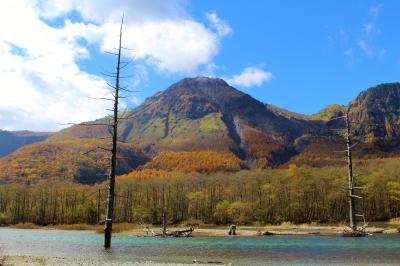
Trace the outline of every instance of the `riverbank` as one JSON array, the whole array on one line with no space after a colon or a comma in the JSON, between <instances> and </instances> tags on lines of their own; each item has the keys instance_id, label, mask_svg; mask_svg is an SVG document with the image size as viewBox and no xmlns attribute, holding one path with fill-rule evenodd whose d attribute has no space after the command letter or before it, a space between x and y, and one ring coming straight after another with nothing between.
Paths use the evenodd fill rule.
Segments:
<instances>
[{"instance_id":1,"label":"riverbank","mask_svg":"<svg viewBox=\"0 0 400 266\"><path fill-rule=\"evenodd\" d=\"M236 236L251 237L266 235L319 235L334 236L341 235L346 226L338 224L318 224L314 223L308 224L299 224L283 223L279 225L251 226L237 226ZM113 228L114 234L125 236L150 236L161 232L161 227L152 225L141 225L126 223L114 223ZM100 225L76 224L43 226L39 226L30 223L11 225L11 228L21 229L68 230L82 230L95 231L102 234L104 226ZM400 219L395 219L385 222L372 222L367 228L367 232L373 234L396 234L400 233ZM192 236L196 237L221 237L228 236L229 226L203 225L195 226ZM173 225L168 227L168 231L182 230L189 227L184 225Z\"/></svg>"},{"instance_id":2,"label":"riverbank","mask_svg":"<svg viewBox=\"0 0 400 266\"><path fill-rule=\"evenodd\" d=\"M316 225L302 224L300 225L273 225L260 227L248 226L237 226L236 235L238 237L252 237L274 235L310 235L333 236L340 236L346 227L344 226ZM228 237L229 226L221 227L220 226L211 228L203 227L195 228L192 234L193 237ZM153 233L160 233L162 228L149 228L150 232L146 233L146 229L140 227L116 233L119 235L130 236L152 236ZM388 226L382 227L372 226L367 228L367 232L373 234L399 234L399 229L395 226ZM181 230L183 228L173 226L168 228L169 231Z\"/></svg>"},{"instance_id":3,"label":"riverbank","mask_svg":"<svg viewBox=\"0 0 400 266\"><path fill-rule=\"evenodd\" d=\"M78 258L80 259L66 258L39 257L29 256L0 256L0 266L44 266L42 265L50 266L69 265L92 266L99 265L118 266L122 265L143 266L149 265L150 266L180 266L193 265L193 263L189 264L173 263L158 263L149 261L133 262L132 261L126 262L120 262L120 261L113 263L112 262L102 263L98 261L90 259L91 258L86 259ZM217 265L208 263L206 264L196 263L196 265Z\"/></svg>"}]
</instances>

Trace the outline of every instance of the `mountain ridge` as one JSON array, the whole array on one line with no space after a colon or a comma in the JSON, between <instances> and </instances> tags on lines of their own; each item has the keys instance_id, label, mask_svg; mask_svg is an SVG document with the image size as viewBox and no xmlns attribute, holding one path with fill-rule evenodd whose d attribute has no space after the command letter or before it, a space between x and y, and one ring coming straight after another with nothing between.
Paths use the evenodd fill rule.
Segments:
<instances>
[{"instance_id":1,"label":"mountain ridge","mask_svg":"<svg viewBox=\"0 0 400 266\"><path fill-rule=\"evenodd\" d=\"M232 153L244 163L236 163L243 168L259 168L283 166L291 163L315 166L342 163L342 159L333 154L334 150L340 149L343 139L336 131L343 126L343 120L335 118L342 117L348 106L333 104L312 115L302 115L268 104L263 103L236 89L220 78L197 77L183 79L173 84L166 89L146 99L143 104L123 114L124 118L119 125L119 140L142 149L151 159L164 152L176 152L181 157L189 158L185 152L196 152L201 156L206 156L207 151L215 151L223 154ZM358 139L364 138L366 143L358 146L355 158L399 156L399 141L395 138L400 138L399 124L400 108L400 83L387 83L372 87L361 93L350 103L350 118L355 122L351 133ZM65 141L85 138L90 139L108 136L107 128L103 126L93 126L75 125L50 135L49 141ZM168 156L168 163L174 164L172 160L173 156ZM379 127L371 127L371 123L381 124ZM107 117L97 121L107 121Z\"/></svg>"},{"instance_id":2,"label":"mountain ridge","mask_svg":"<svg viewBox=\"0 0 400 266\"><path fill-rule=\"evenodd\" d=\"M24 130L22 131L8 131L0 129L0 158L5 156L9 154L17 149L26 145L41 141L47 140L52 133L48 132L36 132Z\"/></svg>"}]
</instances>

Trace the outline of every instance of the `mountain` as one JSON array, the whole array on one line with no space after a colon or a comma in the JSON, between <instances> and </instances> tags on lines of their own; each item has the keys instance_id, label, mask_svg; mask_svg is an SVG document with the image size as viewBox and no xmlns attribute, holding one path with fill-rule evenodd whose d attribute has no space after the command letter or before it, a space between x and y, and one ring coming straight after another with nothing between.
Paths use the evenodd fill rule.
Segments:
<instances>
[{"instance_id":1,"label":"mountain","mask_svg":"<svg viewBox=\"0 0 400 266\"><path fill-rule=\"evenodd\" d=\"M48 141L40 142L28 145L21 148L0 160L0 182L34 183L43 180L60 180L75 181L81 183L92 183L101 181L107 179L109 160L109 153L96 147L108 147L105 141L94 139L73 139L75 140L57 141ZM139 149L130 144L119 144L118 155L117 175L128 173L140 165L144 164L148 161L148 157Z\"/></svg>"},{"instance_id":2,"label":"mountain","mask_svg":"<svg viewBox=\"0 0 400 266\"><path fill-rule=\"evenodd\" d=\"M350 103L351 115L352 119L357 122L354 131L356 136L368 136L369 141L384 140L390 141L388 139L399 141L397 139L400 135L400 130L399 126L400 120L400 83L391 83L387 84L381 84L375 87L373 87L359 94L357 98Z\"/></svg>"},{"instance_id":3,"label":"mountain","mask_svg":"<svg viewBox=\"0 0 400 266\"><path fill-rule=\"evenodd\" d=\"M52 133L41 132L21 131L6 131L0 130L0 158L7 155L11 153L20 147L33 143L46 140Z\"/></svg>"},{"instance_id":4,"label":"mountain","mask_svg":"<svg viewBox=\"0 0 400 266\"><path fill-rule=\"evenodd\" d=\"M352 101L347 106L335 105L331 105L325 108L318 113L310 116L310 119L318 119L324 122L324 127L310 134L306 134L302 136L295 141L295 145L297 150L297 155L291 158L290 163L303 164L308 164L314 166L320 166L345 163L345 157L343 153L334 152L345 150L346 146L342 132L337 130L345 127L342 117L348 108L351 125L351 134L355 145L353 149L353 158L363 160L374 158L396 157L400 156L400 132L399 128L400 118L400 83L387 83L372 87L362 92Z\"/></svg>"},{"instance_id":5,"label":"mountain","mask_svg":"<svg viewBox=\"0 0 400 266\"><path fill-rule=\"evenodd\" d=\"M198 77L184 79L149 98L140 106L124 115L129 118L122 121L119 130L121 140L141 146L147 153L156 154L161 150L184 151L213 149L225 152L231 151L250 165L259 167L278 165L287 159L293 149L291 145L294 139L300 136L307 130L318 125L309 121L287 117L266 107L265 104L238 90L228 85L224 80L216 78ZM52 139L65 139L79 137L100 137L106 134L106 127L80 126L76 125L53 135Z\"/></svg>"},{"instance_id":6,"label":"mountain","mask_svg":"<svg viewBox=\"0 0 400 266\"><path fill-rule=\"evenodd\" d=\"M400 155L399 141L400 83L382 84L362 92L347 106L333 104L312 115L298 114L269 104L265 104L234 88L219 78L196 77L183 79L149 98L142 105L119 115L125 118L119 124L119 140L136 149L134 163L121 163L127 165L118 173L124 173L139 166L144 171L172 171L191 172L236 171L241 169L285 166L289 164L307 164L313 166L337 165L345 163L345 156L341 153L334 153L346 148L341 132L344 126L343 116L349 107L352 131L355 142L361 142L354 148L354 159L393 157ZM0 160L0 164L15 165L20 155L27 160L23 162L34 167L34 155L42 150L57 148L63 143L61 150L68 150L68 145L75 146L69 156L82 163L89 159L77 159L76 152L82 150L82 145L108 135L108 129L103 126L74 125L51 135L47 141L27 146ZM71 179L81 182L93 182L97 180L92 174L89 181L88 177L80 178L80 166L75 164L71 166L75 170L66 176ZM45 164L52 157L45 155L39 165ZM66 158L57 156L53 160L60 164ZM108 117L87 123L108 122ZM91 169L101 168L89 160ZM95 172L105 172L104 168ZM54 145L49 148L45 145ZM57 176L53 173L49 176ZM18 173L13 176L22 175Z\"/></svg>"},{"instance_id":7,"label":"mountain","mask_svg":"<svg viewBox=\"0 0 400 266\"><path fill-rule=\"evenodd\" d=\"M224 152L231 151L250 167L274 167L289 161L307 163L311 165L334 164L343 162L340 156L332 154L335 149L344 150L343 138L336 130L344 127L344 119L337 119L345 113L347 106L333 104L312 115L297 114L269 104L265 104L230 86L223 80L216 78L198 77L184 79L147 99L143 104L127 113L119 128L121 140L138 145L152 156L163 150L181 151L204 150L210 149ZM397 143L395 139L400 133L395 121L399 116L399 83L388 83L373 87L361 93L356 99L349 103L351 119L355 121L351 132L357 137L364 137L366 142L357 147L359 157L390 156L397 151ZM80 126L73 126L55 134L52 138L59 139L66 139L80 137L100 137L107 134L106 127ZM370 126L371 123L388 124L385 126Z\"/></svg>"}]
</instances>

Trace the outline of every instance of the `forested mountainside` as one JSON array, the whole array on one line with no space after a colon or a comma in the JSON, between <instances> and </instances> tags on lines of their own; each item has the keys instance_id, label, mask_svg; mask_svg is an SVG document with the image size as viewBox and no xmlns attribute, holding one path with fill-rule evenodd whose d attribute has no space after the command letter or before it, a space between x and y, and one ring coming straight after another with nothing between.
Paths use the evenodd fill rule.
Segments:
<instances>
[{"instance_id":1,"label":"forested mountainside","mask_svg":"<svg viewBox=\"0 0 400 266\"><path fill-rule=\"evenodd\" d=\"M127 119L122 120L119 126L119 140L135 148L141 159L130 165L132 169L140 165L139 169L182 172L195 172L236 171L242 169L264 168L286 166L290 164L318 166L340 165L345 162L344 155L333 152L345 149L343 137L340 131L344 125L341 118L349 106L352 125L352 134L356 142L361 142L355 149L355 159L397 157L400 153L399 145L400 83L382 84L364 91L346 106L333 104L313 115L297 114L269 104L265 104L230 86L224 80L216 78L198 77L184 79L149 98L141 105L123 114ZM57 143L73 143L75 152L82 151L86 141L107 136L107 128L102 126L75 125L51 135L50 140L25 147L0 160L0 167L8 168L13 177L3 174L3 178L31 178L29 171L22 173L28 164L30 169L40 169L48 161L62 165L63 156L43 157L37 168L34 156L29 155L32 150L40 150L47 145L60 145ZM85 166L77 169L89 169L103 167L103 174L108 164L100 166L98 161L82 158L78 160ZM80 182L79 171L75 170L67 177ZM14 164L21 157L25 158L25 164ZM103 178L90 177L90 182L99 181ZM51 176L66 176L60 172L54 172ZM125 167L121 174L127 174L130 167ZM12 170L12 165L18 165L19 170ZM48 176L38 172L34 175ZM97 121L108 121L107 117Z\"/></svg>"},{"instance_id":2,"label":"forested mountainside","mask_svg":"<svg viewBox=\"0 0 400 266\"><path fill-rule=\"evenodd\" d=\"M122 122L120 126L120 139L138 145L151 154L156 154L159 150L166 149L174 151L186 151L211 149L221 151L230 151L253 166L259 167L277 165L286 160L290 154L291 142L309 128L313 128L313 122L302 120L294 121L270 110L262 103L246 94L235 89L221 79L198 77L184 79L165 90L147 99L143 104L129 112L126 116L131 118ZM78 137L101 136L105 133L105 129L81 126L73 126L54 135L53 139L62 139Z\"/></svg>"},{"instance_id":3,"label":"forested mountainside","mask_svg":"<svg viewBox=\"0 0 400 266\"><path fill-rule=\"evenodd\" d=\"M50 141L35 143L21 148L0 160L0 177L1 183L8 183L12 182L29 184L44 180L52 181L57 180L61 180L74 181L80 183L95 183L106 179L108 174L109 164L109 153L96 147L107 147L105 141L93 139L73 139L75 140L57 141ZM117 168L117 174L123 174L129 172L148 161L148 157L139 149L130 144L119 144L118 154L119 158Z\"/></svg>"}]
</instances>

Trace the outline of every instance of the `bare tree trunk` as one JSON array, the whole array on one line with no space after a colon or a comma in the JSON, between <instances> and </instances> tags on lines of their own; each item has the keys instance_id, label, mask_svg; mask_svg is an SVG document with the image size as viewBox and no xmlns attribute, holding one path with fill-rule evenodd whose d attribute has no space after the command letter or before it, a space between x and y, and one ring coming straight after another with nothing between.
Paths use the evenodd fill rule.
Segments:
<instances>
[{"instance_id":1,"label":"bare tree trunk","mask_svg":"<svg viewBox=\"0 0 400 266\"><path fill-rule=\"evenodd\" d=\"M164 208L163 211L163 216L162 220L163 224L162 235L164 237L166 237L167 224L166 217L166 213Z\"/></svg>"},{"instance_id":2,"label":"bare tree trunk","mask_svg":"<svg viewBox=\"0 0 400 266\"><path fill-rule=\"evenodd\" d=\"M101 191L102 190L98 189L98 193L97 206L97 224L100 224L100 215L101 199Z\"/></svg>"},{"instance_id":3,"label":"bare tree trunk","mask_svg":"<svg viewBox=\"0 0 400 266\"><path fill-rule=\"evenodd\" d=\"M116 80L114 100L113 130L112 135L112 146L111 165L109 177L109 185L108 200L107 213L104 232L105 234L105 239L104 246L108 249L111 245L112 228L114 207L115 191L115 179L116 171L117 149L117 141L118 131L117 133L118 125L118 114L119 92L120 66L121 62L121 46L122 34L123 18L122 18L120 30L119 42L118 53L118 58L116 71Z\"/></svg>"},{"instance_id":4,"label":"bare tree trunk","mask_svg":"<svg viewBox=\"0 0 400 266\"><path fill-rule=\"evenodd\" d=\"M351 150L352 148L352 144L350 134L351 134L350 129L349 112L349 108L346 113L345 121L346 123L346 138L347 150L348 172L348 176L349 204L349 213L350 227L352 231L356 231L357 228L356 223L355 207L354 188L354 180L353 176L352 159L352 154Z\"/></svg>"}]
</instances>

